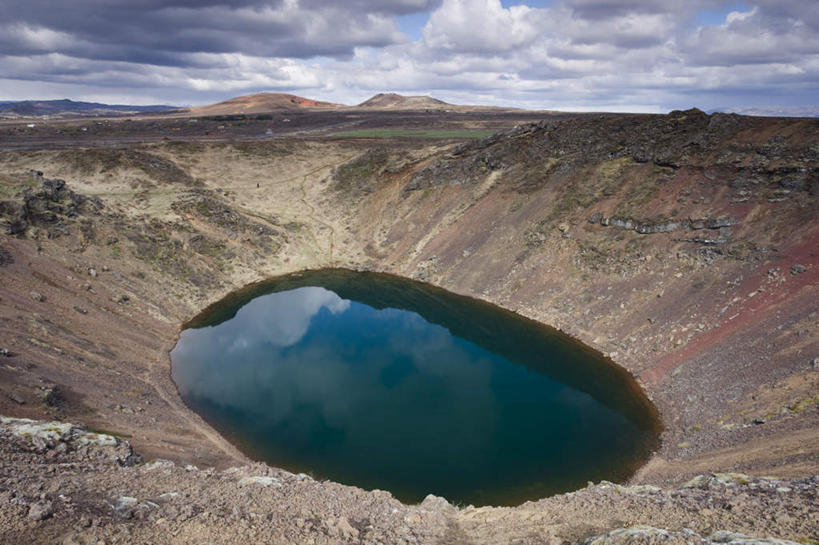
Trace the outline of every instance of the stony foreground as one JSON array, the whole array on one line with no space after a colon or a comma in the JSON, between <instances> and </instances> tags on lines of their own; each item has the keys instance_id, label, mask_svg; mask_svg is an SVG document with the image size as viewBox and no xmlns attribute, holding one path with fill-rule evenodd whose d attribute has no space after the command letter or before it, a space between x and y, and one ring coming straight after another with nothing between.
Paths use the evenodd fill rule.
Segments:
<instances>
[{"instance_id":1,"label":"stony foreground","mask_svg":"<svg viewBox=\"0 0 819 545\"><path fill-rule=\"evenodd\" d=\"M819 477L793 480L754 478L739 474L702 475L675 489L648 485L624 486L603 482L578 491L511 508L454 507L443 499L430 495L418 506L406 506L384 491L368 491L333 483L321 483L304 474L297 475L257 464L217 471L156 460L145 463L124 440L67 423L0 417L0 527L3 543L109 544L114 543L392 543L587 543L595 545L657 543L811 543L819 533Z\"/></svg>"}]
</instances>

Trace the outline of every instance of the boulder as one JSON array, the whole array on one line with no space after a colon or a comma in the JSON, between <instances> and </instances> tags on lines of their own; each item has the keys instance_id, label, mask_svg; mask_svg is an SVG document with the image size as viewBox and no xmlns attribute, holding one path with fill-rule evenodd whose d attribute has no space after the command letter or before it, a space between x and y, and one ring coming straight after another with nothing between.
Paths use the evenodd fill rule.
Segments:
<instances>
[{"instance_id":1,"label":"boulder","mask_svg":"<svg viewBox=\"0 0 819 545\"><path fill-rule=\"evenodd\" d=\"M38 502L30 506L28 514L28 518L35 521L41 521L47 519L53 515L53 507L51 502Z\"/></svg>"}]
</instances>

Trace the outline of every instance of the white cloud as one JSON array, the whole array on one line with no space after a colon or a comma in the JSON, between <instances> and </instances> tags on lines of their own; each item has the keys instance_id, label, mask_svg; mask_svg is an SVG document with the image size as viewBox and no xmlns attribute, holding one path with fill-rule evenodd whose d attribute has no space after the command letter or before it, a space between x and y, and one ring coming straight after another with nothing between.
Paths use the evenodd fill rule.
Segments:
<instances>
[{"instance_id":1,"label":"white cloud","mask_svg":"<svg viewBox=\"0 0 819 545\"><path fill-rule=\"evenodd\" d=\"M333 314L344 313L350 307L350 301L342 299L334 293L319 287L305 287L281 293L276 293L256 298L240 309L233 322L226 322L218 328L217 340L229 345L228 352L240 347L232 339L242 340L248 338L253 338L255 343L266 343L276 347L285 347L298 343L306 333L313 318L323 307ZM212 334L209 328L201 331L203 336Z\"/></svg>"},{"instance_id":2,"label":"white cloud","mask_svg":"<svg viewBox=\"0 0 819 545\"><path fill-rule=\"evenodd\" d=\"M155 9L132 10L126 2L111 2L96 15L112 19L105 29L90 28L78 14L87 13L92 0L77 0L74 10L63 15L34 9L46 0L31 0L31 6L9 10L10 0L0 0L0 16L7 15L0 37L0 72L6 80L3 98L55 98L124 97L154 97L165 103L205 103L257 91L286 91L335 102L356 103L380 91L427 94L458 103L499 104L536 108L665 110L689 106L764 105L776 100L795 105L819 104L819 17L797 0L749 0L747 8L727 12L727 1L562 0L539 9L520 5L504 8L499 0L395 0L383 3L360 0L345 4L323 0L211 0L159 3ZM425 9L434 7L417 41L411 41L399 31L395 16ZM699 8L724 13L717 24L694 24ZM115 24L128 15L134 20Z\"/></svg>"},{"instance_id":3,"label":"white cloud","mask_svg":"<svg viewBox=\"0 0 819 545\"><path fill-rule=\"evenodd\" d=\"M757 6L747 11L741 12L732 12L727 15L724 23L716 26L702 27L684 41L681 50L693 65L734 67L738 65L763 65L771 63L791 63L797 66L807 59L819 55L819 32L804 21L787 16L781 17Z\"/></svg>"},{"instance_id":4,"label":"white cloud","mask_svg":"<svg viewBox=\"0 0 819 545\"><path fill-rule=\"evenodd\" d=\"M507 9L503 8L499 0L445 0L440 8L433 13L423 31L424 44L430 49L457 52L485 53L498 54L526 46L538 37L545 11L524 6L513 6Z\"/></svg>"}]
</instances>

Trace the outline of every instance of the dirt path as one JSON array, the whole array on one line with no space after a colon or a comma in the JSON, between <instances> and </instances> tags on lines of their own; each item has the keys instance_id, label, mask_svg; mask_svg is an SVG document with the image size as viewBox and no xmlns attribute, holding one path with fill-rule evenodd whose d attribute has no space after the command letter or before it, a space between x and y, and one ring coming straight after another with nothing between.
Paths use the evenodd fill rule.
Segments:
<instances>
[{"instance_id":1,"label":"dirt path","mask_svg":"<svg viewBox=\"0 0 819 545\"><path fill-rule=\"evenodd\" d=\"M326 261L329 266L335 266L336 264L334 257L335 241L336 230L333 224L323 220L318 217L318 212L315 206L308 201L307 184L311 176L326 169L333 169L355 157L354 153L340 161L323 165L312 170L304 174L301 178L301 182L299 186L301 197L301 203L311 212L307 215L312 221L329 230L329 244L327 248ZM317 248L321 247L318 237L311 233L313 239Z\"/></svg>"}]
</instances>

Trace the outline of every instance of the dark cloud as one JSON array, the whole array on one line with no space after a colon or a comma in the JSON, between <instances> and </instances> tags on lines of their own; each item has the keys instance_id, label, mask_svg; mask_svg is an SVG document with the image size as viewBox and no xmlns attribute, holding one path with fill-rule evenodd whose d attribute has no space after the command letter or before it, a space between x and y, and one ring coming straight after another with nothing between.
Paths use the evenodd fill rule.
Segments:
<instances>
[{"instance_id":1,"label":"dark cloud","mask_svg":"<svg viewBox=\"0 0 819 545\"><path fill-rule=\"evenodd\" d=\"M806 19L798 16L795 2L775 2L761 1L749 11L729 13L724 24L699 28L694 34L681 41L681 53L685 54L689 64L697 66L721 66L781 64L799 63L819 54L819 34L815 25L819 25L819 16L810 16Z\"/></svg>"},{"instance_id":2,"label":"dark cloud","mask_svg":"<svg viewBox=\"0 0 819 545\"><path fill-rule=\"evenodd\" d=\"M103 3L89 0L56 3L51 0L1 0L0 8L0 55L23 55L56 52L83 58L181 66L185 64L184 53L241 53L245 55L302 58L320 56L341 57L350 56L354 48L360 46L381 47L401 40L391 16L427 9L436 2L428 0L394 0L386 2L369 2L362 0L344 3L319 0L306 0L300 3L280 0L185 0L136 2L115 0Z\"/></svg>"},{"instance_id":3,"label":"dark cloud","mask_svg":"<svg viewBox=\"0 0 819 545\"><path fill-rule=\"evenodd\" d=\"M708 1L704 0L690 0L686 1L674 0L570 0L565 3L577 17L592 20L600 20L636 14L654 14L690 12L705 5L713 9L729 4L729 0Z\"/></svg>"},{"instance_id":4,"label":"dark cloud","mask_svg":"<svg viewBox=\"0 0 819 545\"><path fill-rule=\"evenodd\" d=\"M773 20L799 22L806 25L812 29L819 32L819 11L815 3L807 2L804 0L753 0L752 5L758 6L766 16Z\"/></svg>"},{"instance_id":5,"label":"dark cloud","mask_svg":"<svg viewBox=\"0 0 819 545\"><path fill-rule=\"evenodd\" d=\"M806 9L805 0L701 0L556 0L542 8L527 7L525 1L504 8L499 0L187 0L74 0L70 2L0 0L0 87L8 99L50 92L55 99L64 96L126 102L145 95L155 102L201 103L262 90L287 90L332 101L354 103L383 90L437 95L455 102L515 104L532 107L659 110L690 106L695 96L702 108L770 103L771 97L786 97L790 104L819 103L819 10ZM399 31L399 25L425 17L396 18L423 12L431 13L418 41L411 41Z\"/></svg>"},{"instance_id":6,"label":"dark cloud","mask_svg":"<svg viewBox=\"0 0 819 545\"><path fill-rule=\"evenodd\" d=\"M364 0L346 0L344 3L345 10L354 12L377 13L392 15L404 15L426 11L436 8L440 5L442 0L386 0L382 1ZM299 5L308 9L336 8L339 4L338 0L300 0Z\"/></svg>"}]
</instances>

